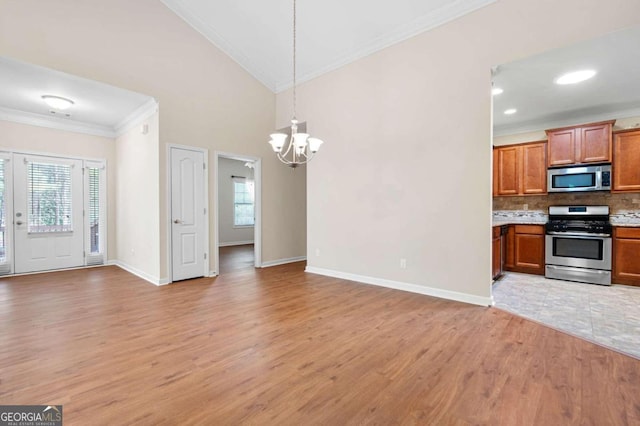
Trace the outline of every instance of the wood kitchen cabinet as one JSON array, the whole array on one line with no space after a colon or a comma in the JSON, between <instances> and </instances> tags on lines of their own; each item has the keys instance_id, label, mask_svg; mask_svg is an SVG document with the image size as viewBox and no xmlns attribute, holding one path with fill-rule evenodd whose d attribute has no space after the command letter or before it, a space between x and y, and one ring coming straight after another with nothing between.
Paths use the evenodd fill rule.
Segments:
<instances>
[{"instance_id":1,"label":"wood kitchen cabinet","mask_svg":"<svg viewBox=\"0 0 640 426\"><path fill-rule=\"evenodd\" d=\"M494 226L492 229L492 278L495 279L502 274L502 259L501 236L501 226Z\"/></svg>"},{"instance_id":2,"label":"wood kitchen cabinet","mask_svg":"<svg viewBox=\"0 0 640 426\"><path fill-rule=\"evenodd\" d=\"M546 179L546 141L504 146L494 148L494 196L533 195L547 194Z\"/></svg>"},{"instance_id":3,"label":"wood kitchen cabinet","mask_svg":"<svg viewBox=\"0 0 640 426\"><path fill-rule=\"evenodd\" d=\"M508 226L503 225L501 226L494 226L492 229L492 278L495 280L503 274L506 256L506 235Z\"/></svg>"},{"instance_id":4,"label":"wood kitchen cabinet","mask_svg":"<svg viewBox=\"0 0 640 426\"><path fill-rule=\"evenodd\" d=\"M597 163L606 163L612 161L612 127L616 120L608 121L564 128L547 130L548 142L547 148L548 152L547 158L549 167L574 165L578 164Z\"/></svg>"},{"instance_id":5,"label":"wood kitchen cabinet","mask_svg":"<svg viewBox=\"0 0 640 426\"><path fill-rule=\"evenodd\" d=\"M613 148L613 184L612 191L617 192L640 192L640 129L632 129L614 133Z\"/></svg>"},{"instance_id":6,"label":"wood kitchen cabinet","mask_svg":"<svg viewBox=\"0 0 640 426\"><path fill-rule=\"evenodd\" d=\"M506 234L505 254L504 269L506 270L513 271L515 267L515 225L509 225Z\"/></svg>"},{"instance_id":7,"label":"wood kitchen cabinet","mask_svg":"<svg viewBox=\"0 0 640 426\"><path fill-rule=\"evenodd\" d=\"M622 284L640 286L640 228L619 227L615 227L613 239L613 271L612 282L616 284Z\"/></svg>"},{"instance_id":8,"label":"wood kitchen cabinet","mask_svg":"<svg viewBox=\"0 0 640 426\"><path fill-rule=\"evenodd\" d=\"M506 270L531 274L544 275L545 271L544 246L545 246L545 234L544 225L510 225L507 234L506 260L504 266Z\"/></svg>"}]
</instances>

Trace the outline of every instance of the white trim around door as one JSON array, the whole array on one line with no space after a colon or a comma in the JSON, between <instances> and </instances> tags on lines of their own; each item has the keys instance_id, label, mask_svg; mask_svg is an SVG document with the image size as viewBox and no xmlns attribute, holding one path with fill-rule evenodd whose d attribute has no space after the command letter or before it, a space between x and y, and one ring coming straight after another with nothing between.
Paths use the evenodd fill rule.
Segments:
<instances>
[{"instance_id":1,"label":"white trim around door","mask_svg":"<svg viewBox=\"0 0 640 426\"><path fill-rule=\"evenodd\" d=\"M257 268L262 267L261 249L262 233L262 185L261 158L259 157L245 155L219 151L214 151L214 165L213 172L215 177L214 184L214 194L213 196L215 201L214 216L215 244L214 251L214 261L213 266L215 270L211 272L211 275L219 275L219 249L220 245L219 238L219 158L225 158L235 160L251 162L255 163L254 172L255 191L254 202L254 212L255 216L254 231L254 266Z\"/></svg>"}]
</instances>

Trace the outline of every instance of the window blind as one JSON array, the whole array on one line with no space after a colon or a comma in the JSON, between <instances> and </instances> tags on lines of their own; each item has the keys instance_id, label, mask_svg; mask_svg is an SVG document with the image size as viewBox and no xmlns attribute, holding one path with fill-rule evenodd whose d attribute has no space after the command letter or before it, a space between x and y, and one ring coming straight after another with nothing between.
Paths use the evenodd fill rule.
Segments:
<instances>
[{"instance_id":1,"label":"window blind","mask_svg":"<svg viewBox=\"0 0 640 426\"><path fill-rule=\"evenodd\" d=\"M5 181L6 159L0 159L0 263L5 263L7 260L7 231L6 227L7 219L6 202Z\"/></svg>"},{"instance_id":2,"label":"window blind","mask_svg":"<svg viewBox=\"0 0 640 426\"><path fill-rule=\"evenodd\" d=\"M89 176L89 220L90 242L90 253L100 253L100 172L99 168L87 168Z\"/></svg>"},{"instance_id":3,"label":"window blind","mask_svg":"<svg viewBox=\"0 0 640 426\"><path fill-rule=\"evenodd\" d=\"M72 213L71 165L32 162L28 164L28 233L55 232L73 232Z\"/></svg>"}]
</instances>

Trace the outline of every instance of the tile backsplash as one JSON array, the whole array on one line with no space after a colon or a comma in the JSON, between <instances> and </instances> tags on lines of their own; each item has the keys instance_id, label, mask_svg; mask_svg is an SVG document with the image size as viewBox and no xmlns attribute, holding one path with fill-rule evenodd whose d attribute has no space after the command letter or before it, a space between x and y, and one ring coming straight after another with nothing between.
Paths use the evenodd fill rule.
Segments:
<instances>
[{"instance_id":1,"label":"tile backsplash","mask_svg":"<svg viewBox=\"0 0 640 426\"><path fill-rule=\"evenodd\" d=\"M585 192L572 194L566 193L551 193L547 195L533 196L497 197L493 197L493 211L511 210L510 211L516 210L521 211L525 210L541 211L547 214L549 206L558 205L609 205L611 215L628 215L640 217L640 193L621 193L599 192Z\"/></svg>"}]
</instances>

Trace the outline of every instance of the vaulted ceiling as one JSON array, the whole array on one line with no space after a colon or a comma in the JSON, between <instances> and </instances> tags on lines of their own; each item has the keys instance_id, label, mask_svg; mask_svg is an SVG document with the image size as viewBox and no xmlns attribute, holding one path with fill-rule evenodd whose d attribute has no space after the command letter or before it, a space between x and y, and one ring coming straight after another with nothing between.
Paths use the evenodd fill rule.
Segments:
<instances>
[{"instance_id":1,"label":"vaulted ceiling","mask_svg":"<svg viewBox=\"0 0 640 426\"><path fill-rule=\"evenodd\" d=\"M300 0L297 4L297 67L298 81L308 80L391 45L471 12L497 0L405 0L383 1L359 0ZM161 0L167 6L274 92L278 92L292 86L292 38L293 0Z\"/></svg>"}]
</instances>

